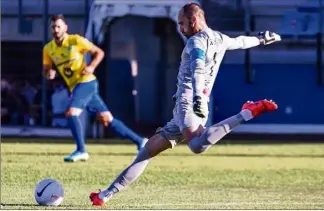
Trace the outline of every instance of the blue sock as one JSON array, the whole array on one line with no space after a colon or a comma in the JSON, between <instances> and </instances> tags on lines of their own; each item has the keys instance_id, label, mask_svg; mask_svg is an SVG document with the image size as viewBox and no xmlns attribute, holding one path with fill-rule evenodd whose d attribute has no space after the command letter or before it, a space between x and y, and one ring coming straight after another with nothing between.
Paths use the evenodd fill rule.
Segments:
<instances>
[{"instance_id":1,"label":"blue sock","mask_svg":"<svg viewBox=\"0 0 324 211\"><path fill-rule=\"evenodd\" d=\"M70 128L74 139L75 139L77 147L77 151L84 152L85 152L85 144L84 135L82 129L82 125L79 117L77 116L69 116L71 117L67 118L68 124Z\"/></svg>"},{"instance_id":2,"label":"blue sock","mask_svg":"<svg viewBox=\"0 0 324 211\"><path fill-rule=\"evenodd\" d=\"M124 124L123 122L115 118L114 118L112 122L110 123L108 127L110 128L120 136L123 138L129 139L130 140L134 143L136 144L140 144L143 140L143 137L142 137L138 135Z\"/></svg>"}]
</instances>

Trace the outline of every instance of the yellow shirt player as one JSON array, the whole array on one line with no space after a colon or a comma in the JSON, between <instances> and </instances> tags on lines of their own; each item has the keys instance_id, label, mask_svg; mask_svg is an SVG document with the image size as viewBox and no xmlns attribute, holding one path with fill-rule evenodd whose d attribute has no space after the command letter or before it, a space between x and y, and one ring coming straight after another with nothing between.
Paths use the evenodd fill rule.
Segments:
<instances>
[{"instance_id":1,"label":"yellow shirt player","mask_svg":"<svg viewBox=\"0 0 324 211\"><path fill-rule=\"evenodd\" d=\"M74 89L77 84L92 81L96 79L93 73L92 74L95 65L87 67L85 62L84 55L85 52L91 52L99 54L101 60L104 54L101 49L97 49L93 44L86 39L78 35L72 35L66 34L63 39L61 45L58 45L54 39L46 45L45 45L43 53L43 62L44 66L50 67L54 64L59 72L63 78L70 92Z\"/></svg>"},{"instance_id":2,"label":"yellow shirt player","mask_svg":"<svg viewBox=\"0 0 324 211\"><path fill-rule=\"evenodd\" d=\"M101 49L85 38L79 35L71 35L66 32L68 28L63 15L56 15L51 18L51 30L53 38L50 42L45 45L43 51L43 75L49 80L55 79L56 71L52 69L54 65L64 80L71 94L70 106L66 112L66 116L73 136L76 141L77 148L75 152L63 159L67 162L72 162L80 160L87 160L89 156L85 148L85 142L83 134L83 130L79 116L85 108L91 113L95 113L99 122L110 128L122 137L129 139L138 146L138 149L142 148L147 140L138 135L113 116L106 105L101 98L98 92L98 82L94 74L94 71L104 57L104 53ZM89 52L94 58L89 65L86 64L84 55Z\"/></svg>"}]
</instances>

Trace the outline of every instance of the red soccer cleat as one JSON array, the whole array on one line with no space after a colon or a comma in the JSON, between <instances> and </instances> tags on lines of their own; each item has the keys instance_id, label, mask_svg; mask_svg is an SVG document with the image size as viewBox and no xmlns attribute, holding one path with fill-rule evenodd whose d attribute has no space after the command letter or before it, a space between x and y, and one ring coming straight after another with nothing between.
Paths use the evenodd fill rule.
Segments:
<instances>
[{"instance_id":1,"label":"red soccer cleat","mask_svg":"<svg viewBox=\"0 0 324 211\"><path fill-rule=\"evenodd\" d=\"M92 202L92 205L95 206L102 206L104 205L104 201L103 200L99 198L99 195L100 191L99 193L91 192L89 197Z\"/></svg>"},{"instance_id":2,"label":"red soccer cleat","mask_svg":"<svg viewBox=\"0 0 324 211\"><path fill-rule=\"evenodd\" d=\"M278 109L278 106L274 101L265 99L266 100L261 100L256 102L250 101L248 101L243 105L242 110L246 109L251 111L253 116L254 117L255 117L264 113L273 111Z\"/></svg>"}]
</instances>

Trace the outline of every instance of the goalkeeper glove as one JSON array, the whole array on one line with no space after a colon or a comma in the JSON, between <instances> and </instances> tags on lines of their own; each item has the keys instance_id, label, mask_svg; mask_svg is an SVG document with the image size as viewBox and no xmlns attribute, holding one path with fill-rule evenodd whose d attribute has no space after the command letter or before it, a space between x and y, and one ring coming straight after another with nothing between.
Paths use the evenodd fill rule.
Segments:
<instances>
[{"instance_id":1,"label":"goalkeeper glove","mask_svg":"<svg viewBox=\"0 0 324 211\"><path fill-rule=\"evenodd\" d=\"M273 32L267 31L263 32L259 32L258 37L261 43L261 44L266 45L271 44L275 42L281 41L281 39L280 35L277 34Z\"/></svg>"},{"instance_id":2,"label":"goalkeeper glove","mask_svg":"<svg viewBox=\"0 0 324 211\"><path fill-rule=\"evenodd\" d=\"M207 117L209 111L208 110L208 102L207 98L198 96L195 96L193 100L193 109L195 114L199 117L203 118Z\"/></svg>"}]
</instances>

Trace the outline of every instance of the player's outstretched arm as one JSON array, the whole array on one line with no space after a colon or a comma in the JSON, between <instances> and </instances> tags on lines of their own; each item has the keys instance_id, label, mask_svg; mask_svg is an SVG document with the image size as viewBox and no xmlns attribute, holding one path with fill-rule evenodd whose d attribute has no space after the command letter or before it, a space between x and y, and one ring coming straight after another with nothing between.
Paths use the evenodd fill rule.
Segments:
<instances>
[{"instance_id":1,"label":"player's outstretched arm","mask_svg":"<svg viewBox=\"0 0 324 211\"><path fill-rule=\"evenodd\" d=\"M259 45L265 45L272 44L272 43L280 41L281 39L280 35L277 34L273 32L267 31L263 32L259 32L258 36L239 36L235 38L230 38L229 36L222 34L222 35L224 42L227 46L227 50L246 49L258 46Z\"/></svg>"}]
</instances>

